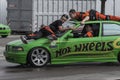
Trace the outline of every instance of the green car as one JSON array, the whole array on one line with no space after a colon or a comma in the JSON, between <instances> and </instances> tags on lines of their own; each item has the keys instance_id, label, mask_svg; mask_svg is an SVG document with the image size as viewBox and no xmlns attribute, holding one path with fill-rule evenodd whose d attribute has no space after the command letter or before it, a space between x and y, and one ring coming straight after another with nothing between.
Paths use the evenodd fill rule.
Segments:
<instances>
[{"instance_id":1,"label":"green car","mask_svg":"<svg viewBox=\"0 0 120 80\"><path fill-rule=\"evenodd\" d=\"M6 38L9 34L10 36L11 31L9 27L9 26L1 24L0 25L0 35L2 38Z\"/></svg>"},{"instance_id":2,"label":"green car","mask_svg":"<svg viewBox=\"0 0 120 80\"><path fill-rule=\"evenodd\" d=\"M32 40L27 44L23 44L21 40L19 40L13 41L7 44L6 47L4 54L7 61L9 62L23 64L30 64L30 65L39 67L44 66L47 64L66 64L82 62L116 62L120 61L120 22L112 21L90 21L86 22L82 30L83 31L78 31L74 32L71 30L65 32L60 34L57 34L58 38L56 41L52 41L52 42L46 38L41 38L37 40ZM85 31L86 25L91 25L92 28L94 32L94 36L92 37L86 37L82 34L84 34L87 32ZM80 26L80 22L73 22L72 24L76 25L75 26L75 27L79 27ZM76 35L77 33L77 37Z\"/></svg>"}]
</instances>

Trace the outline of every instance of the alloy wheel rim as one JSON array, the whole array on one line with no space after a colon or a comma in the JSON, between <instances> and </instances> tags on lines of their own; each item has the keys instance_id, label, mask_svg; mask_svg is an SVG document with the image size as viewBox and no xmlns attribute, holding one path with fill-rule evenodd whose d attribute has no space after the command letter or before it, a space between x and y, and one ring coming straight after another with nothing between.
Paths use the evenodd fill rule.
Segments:
<instances>
[{"instance_id":1,"label":"alloy wheel rim","mask_svg":"<svg viewBox=\"0 0 120 80\"><path fill-rule=\"evenodd\" d=\"M41 48L36 48L38 49L33 50L31 57L32 61L35 65L40 66L44 65L48 60L48 54L45 50Z\"/></svg>"}]
</instances>

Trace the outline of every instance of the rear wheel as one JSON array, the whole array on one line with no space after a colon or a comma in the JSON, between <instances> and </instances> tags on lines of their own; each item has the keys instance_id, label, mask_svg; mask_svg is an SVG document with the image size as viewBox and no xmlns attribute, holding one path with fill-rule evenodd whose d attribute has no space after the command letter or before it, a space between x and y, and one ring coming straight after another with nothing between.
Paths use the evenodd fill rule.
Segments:
<instances>
[{"instance_id":1,"label":"rear wheel","mask_svg":"<svg viewBox=\"0 0 120 80\"><path fill-rule=\"evenodd\" d=\"M30 64L31 65L36 67L40 67L44 66L48 63L50 59L49 60L50 56L50 55L46 49L42 48L36 48L32 50L31 50L29 54L28 55L28 61Z\"/></svg>"},{"instance_id":2,"label":"rear wheel","mask_svg":"<svg viewBox=\"0 0 120 80\"><path fill-rule=\"evenodd\" d=\"M8 35L1 35L2 38L6 38Z\"/></svg>"},{"instance_id":3,"label":"rear wheel","mask_svg":"<svg viewBox=\"0 0 120 80\"><path fill-rule=\"evenodd\" d=\"M118 61L120 64L120 52L118 55Z\"/></svg>"}]
</instances>

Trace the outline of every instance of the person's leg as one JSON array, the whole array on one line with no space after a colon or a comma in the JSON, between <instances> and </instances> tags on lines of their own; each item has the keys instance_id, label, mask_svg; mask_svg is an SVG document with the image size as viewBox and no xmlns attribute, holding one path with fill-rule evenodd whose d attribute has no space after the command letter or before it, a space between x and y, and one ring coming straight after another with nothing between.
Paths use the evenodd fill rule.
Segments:
<instances>
[{"instance_id":1,"label":"person's leg","mask_svg":"<svg viewBox=\"0 0 120 80\"><path fill-rule=\"evenodd\" d=\"M110 20L119 21L120 21L120 17L116 16L109 15L110 19Z\"/></svg>"},{"instance_id":2,"label":"person's leg","mask_svg":"<svg viewBox=\"0 0 120 80\"><path fill-rule=\"evenodd\" d=\"M46 30L52 34L55 35L55 33L51 30L49 26L46 26L45 29Z\"/></svg>"},{"instance_id":3,"label":"person's leg","mask_svg":"<svg viewBox=\"0 0 120 80\"><path fill-rule=\"evenodd\" d=\"M106 15L102 14L98 12L96 12L96 18L97 20L101 19L102 20L106 20Z\"/></svg>"},{"instance_id":4,"label":"person's leg","mask_svg":"<svg viewBox=\"0 0 120 80\"><path fill-rule=\"evenodd\" d=\"M103 20L111 20L116 21L120 21L120 17L119 16L107 15L102 14L98 12L96 12L97 19L98 18L99 18Z\"/></svg>"},{"instance_id":5,"label":"person's leg","mask_svg":"<svg viewBox=\"0 0 120 80\"><path fill-rule=\"evenodd\" d=\"M22 36L20 36L21 41L25 44L29 43L28 42L27 40L34 39L36 38L36 34L33 33L28 35Z\"/></svg>"},{"instance_id":6,"label":"person's leg","mask_svg":"<svg viewBox=\"0 0 120 80\"><path fill-rule=\"evenodd\" d=\"M28 40L27 42L26 36L20 36L21 41L25 44L28 44Z\"/></svg>"},{"instance_id":7,"label":"person's leg","mask_svg":"<svg viewBox=\"0 0 120 80\"><path fill-rule=\"evenodd\" d=\"M47 32L51 33L46 37L51 40L51 39L56 40L57 38L55 34L50 28L51 27L47 26L44 28Z\"/></svg>"},{"instance_id":8,"label":"person's leg","mask_svg":"<svg viewBox=\"0 0 120 80\"><path fill-rule=\"evenodd\" d=\"M42 33L39 32L37 32L27 35L26 36L27 41L28 40L32 39L36 39L37 35Z\"/></svg>"}]
</instances>

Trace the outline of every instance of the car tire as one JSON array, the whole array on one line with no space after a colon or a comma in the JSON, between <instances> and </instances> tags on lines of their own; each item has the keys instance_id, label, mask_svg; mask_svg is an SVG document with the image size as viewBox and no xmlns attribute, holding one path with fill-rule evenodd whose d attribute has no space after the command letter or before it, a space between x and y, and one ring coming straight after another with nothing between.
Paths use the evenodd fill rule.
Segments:
<instances>
[{"instance_id":1,"label":"car tire","mask_svg":"<svg viewBox=\"0 0 120 80\"><path fill-rule=\"evenodd\" d=\"M118 53L118 61L120 64L120 53Z\"/></svg>"},{"instance_id":2,"label":"car tire","mask_svg":"<svg viewBox=\"0 0 120 80\"><path fill-rule=\"evenodd\" d=\"M46 65L47 65L48 62L50 62L50 55L48 51L46 49L38 47L39 48L35 48L31 50L28 54L28 58L27 59L29 64L34 67L42 67Z\"/></svg>"},{"instance_id":3,"label":"car tire","mask_svg":"<svg viewBox=\"0 0 120 80\"><path fill-rule=\"evenodd\" d=\"M2 38L6 38L8 35L1 35Z\"/></svg>"}]
</instances>

